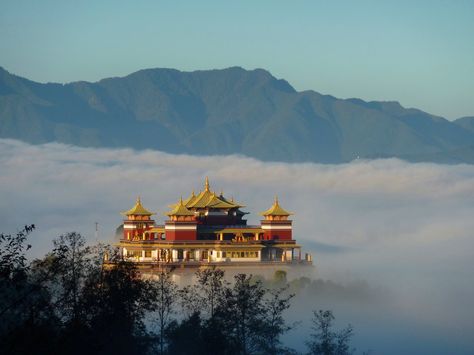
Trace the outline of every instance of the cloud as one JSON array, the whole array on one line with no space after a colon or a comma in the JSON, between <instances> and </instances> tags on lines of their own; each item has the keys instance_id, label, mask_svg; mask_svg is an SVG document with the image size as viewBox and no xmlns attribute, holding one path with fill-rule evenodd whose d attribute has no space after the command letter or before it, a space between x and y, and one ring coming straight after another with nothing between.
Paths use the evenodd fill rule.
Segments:
<instances>
[{"instance_id":1,"label":"cloud","mask_svg":"<svg viewBox=\"0 0 474 355\"><path fill-rule=\"evenodd\" d=\"M246 205L251 225L259 222L259 212L268 209L277 193L283 207L293 212L295 236L302 245L313 252L318 276L342 282L352 282L359 279L367 280L375 287L389 287L397 300L380 308L393 310L379 315L388 326L409 324L425 334L423 340L430 339L442 350L454 343L461 344L460 353L474 350L456 331L460 328L472 331L474 288L474 237L474 165L441 165L426 163L413 164L394 159L361 161L338 165L271 163L239 156L198 157L125 149L88 149L58 144L30 145L12 140L0 140L0 225L3 232L13 232L24 224L35 223L38 228L31 239L38 256L50 248L52 239L63 232L77 231L94 241L94 223L98 221L100 240L113 241L114 230L121 222L120 211L130 208L139 194L146 208L157 212L156 220L162 222L168 205L202 188L205 176L209 176L212 188ZM351 308L362 332L360 339L371 332L388 343L391 334L375 328L375 320L370 326L362 322L355 309ZM442 345L436 341L440 333L449 337ZM402 349L391 343L394 353ZM418 352L423 352L422 345L418 344Z\"/></svg>"}]
</instances>

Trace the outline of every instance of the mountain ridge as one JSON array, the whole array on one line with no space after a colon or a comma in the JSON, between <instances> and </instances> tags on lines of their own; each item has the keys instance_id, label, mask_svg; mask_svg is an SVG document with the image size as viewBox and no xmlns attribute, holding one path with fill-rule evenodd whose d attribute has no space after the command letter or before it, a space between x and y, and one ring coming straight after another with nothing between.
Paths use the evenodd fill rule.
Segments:
<instances>
[{"instance_id":1,"label":"mountain ridge","mask_svg":"<svg viewBox=\"0 0 474 355\"><path fill-rule=\"evenodd\" d=\"M414 108L404 108L398 101L365 101L357 98L343 99L321 94L313 90L297 91L285 79L277 79L264 69L247 70L240 67L185 72L170 68L143 69L122 77L105 78L95 82L79 81L64 84L56 83L38 83L13 74L0 67L0 137L18 139L34 144L54 141L82 146L101 147L129 147L139 149L157 149L172 153L187 153L201 155L241 154L268 161L339 163L358 158L378 156L395 157L416 161L437 161L437 156L442 155L442 162L470 162L474 160L470 155L474 144L474 118L464 118L453 122ZM463 151L456 157L455 151Z\"/></svg>"}]
</instances>

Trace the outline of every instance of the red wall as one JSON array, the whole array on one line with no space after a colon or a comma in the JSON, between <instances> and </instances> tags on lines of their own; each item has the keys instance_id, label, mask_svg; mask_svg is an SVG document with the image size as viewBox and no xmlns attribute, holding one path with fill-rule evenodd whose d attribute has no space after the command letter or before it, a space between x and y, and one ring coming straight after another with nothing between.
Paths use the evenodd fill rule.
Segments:
<instances>
[{"instance_id":1,"label":"red wall","mask_svg":"<svg viewBox=\"0 0 474 355\"><path fill-rule=\"evenodd\" d=\"M196 240L197 238L197 234L196 230L166 230L165 234L166 238L166 240L178 240L182 241L189 240Z\"/></svg>"},{"instance_id":2,"label":"red wall","mask_svg":"<svg viewBox=\"0 0 474 355\"><path fill-rule=\"evenodd\" d=\"M127 229L123 228L124 235L123 238L126 239L127 239L127 233L130 232L130 239L133 239L134 236L138 235L142 236L144 232L152 228L153 228L153 223L148 223L144 228L136 229ZM125 223L129 224L133 224L135 225L138 223L143 223L142 221L138 221L135 223L134 224L135 221L128 221Z\"/></svg>"},{"instance_id":3,"label":"red wall","mask_svg":"<svg viewBox=\"0 0 474 355\"><path fill-rule=\"evenodd\" d=\"M288 229L282 230L277 230L273 229L271 230L265 230L264 233L263 239L266 240L292 240L292 230L286 230Z\"/></svg>"}]
</instances>

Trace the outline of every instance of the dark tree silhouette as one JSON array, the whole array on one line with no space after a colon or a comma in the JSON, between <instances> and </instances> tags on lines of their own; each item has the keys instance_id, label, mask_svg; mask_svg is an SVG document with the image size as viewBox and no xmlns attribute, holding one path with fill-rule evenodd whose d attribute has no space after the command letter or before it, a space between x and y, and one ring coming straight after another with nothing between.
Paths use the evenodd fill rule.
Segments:
<instances>
[{"instance_id":1,"label":"dark tree silhouette","mask_svg":"<svg viewBox=\"0 0 474 355\"><path fill-rule=\"evenodd\" d=\"M280 337L293 327L286 323L284 315L294 295L289 290L298 290L310 281L302 280L288 284L285 271L277 272L273 279L267 280L243 274L236 275L232 283L226 282L224 271L212 268L197 271L195 284L178 289L170 271L162 271L157 275L146 277L139 272L135 263L123 260L117 249L105 245L87 246L83 237L77 233L69 233L58 237L51 252L43 258L28 262L25 253L30 247L25 241L35 226L28 226L15 235L0 235L0 353L43 354L174 354L206 355L211 354L236 355L265 354L294 354L292 350L284 347ZM334 317L331 311L314 312L311 338L307 343L310 354L335 355L347 355L352 353L349 344L353 332L351 326L337 332L332 329Z\"/></svg>"},{"instance_id":2,"label":"dark tree silhouette","mask_svg":"<svg viewBox=\"0 0 474 355\"><path fill-rule=\"evenodd\" d=\"M348 355L354 353L350 348L350 339L353 334L353 328L349 325L345 328L339 331L334 331L332 328L334 319L335 319L332 312L328 310L321 310L317 311L313 311L312 328L313 332L311 335L311 340L307 342L307 347L308 345L310 355Z\"/></svg>"},{"instance_id":3,"label":"dark tree silhouette","mask_svg":"<svg viewBox=\"0 0 474 355\"><path fill-rule=\"evenodd\" d=\"M159 354L165 354L166 342L165 333L173 318L171 318L175 311L175 307L178 300L178 288L175 282L172 280L170 271L161 271L158 275L154 282L153 293L154 306L156 317L156 323L158 330L158 334Z\"/></svg>"},{"instance_id":4,"label":"dark tree silhouette","mask_svg":"<svg viewBox=\"0 0 474 355\"><path fill-rule=\"evenodd\" d=\"M282 354L291 350L283 346L280 339L282 335L292 329L292 326L288 325L284 317L284 313L291 305L291 300L296 294L288 294L288 284L286 286L278 289L270 290L266 293L265 299L263 303L264 307L264 323L265 325L262 332L263 333L261 347L264 354Z\"/></svg>"}]
</instances>

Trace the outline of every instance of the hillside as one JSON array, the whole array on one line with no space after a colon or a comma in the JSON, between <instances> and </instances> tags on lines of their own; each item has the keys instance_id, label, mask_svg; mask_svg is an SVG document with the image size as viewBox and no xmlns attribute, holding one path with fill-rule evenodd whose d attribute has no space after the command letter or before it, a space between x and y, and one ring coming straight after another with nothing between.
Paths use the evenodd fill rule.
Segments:
<instances>
[{"instance_id":1,"label":"hillside","mask_svg":"<svg viewBox=\"0 0 474 355\"><path fill-rule=\"evenodd\" d=\"M356 158L399 157L415 161L474 162L474 129L463 120L452 122L416 109L406 109L396 102L366 102L359 99L344 100L312 91L297 92L288 82L274 78L270 73L261 69L248 71L238 67L220 70L185 72L170 69L150 69L138 71L125 77L104 79L98 82L75 82L66 84L38 83L13 75L0 67L0 138L17 138L34 144L54 141L88 147L130 147L138 149L151 148L173 153L187 153L199 155L235 153L270 161L340 163Z\"/></svg>"}]
</instances>

